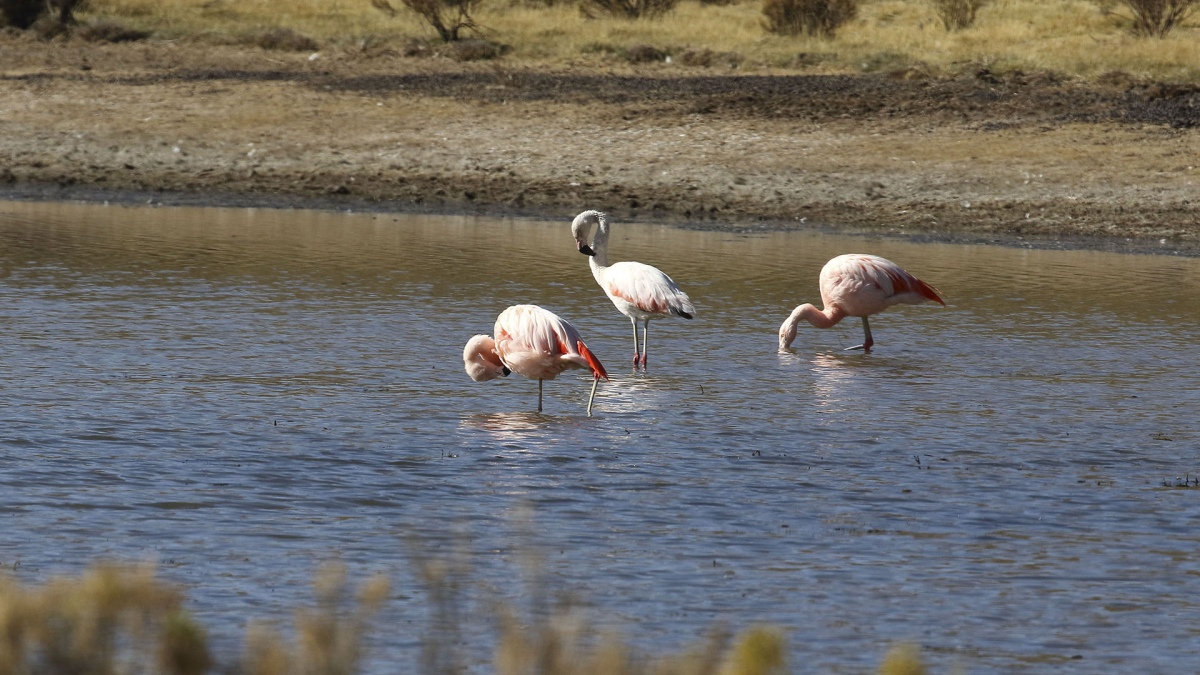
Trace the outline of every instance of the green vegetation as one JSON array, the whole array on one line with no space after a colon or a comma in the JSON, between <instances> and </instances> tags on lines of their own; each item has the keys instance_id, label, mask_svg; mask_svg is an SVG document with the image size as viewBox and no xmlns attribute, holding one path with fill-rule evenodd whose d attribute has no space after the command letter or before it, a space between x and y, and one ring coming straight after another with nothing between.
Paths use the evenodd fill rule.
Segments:
<instances>
[{"instance_id":1,"label":"green vegetation","mask_svg":"<svg viewBox=\"0 0 1200 675\"><path fill-rule=\"evenodd\" d=\"M343 567L331 564L318 572L315 582L316 606L296 611L293 641L286 640L274 626L250 622L240 663L223 662L210 653L205 632L185 611L182 591L156 578L153 566L98 564L77 577L56 577L33 587L0 575L0 675L106 675L117 673L176 675L233 672L249 675L351 675L363 671L365 637L372 632L388 635L392 629L378 624L377 615L391 597L387 578L376 575L352 590ZM642 655L617 635L593 630L571 603L551 596L540 585L527 590L532 605L523 612L501 604L494 613L501 630L492 665L499 675L775 675L788 672L785 640L781 632L769 626L751 626L735 636L719 628L693 647L671 655ZM429 603L421 664L423 675L462 673L459 628L471 587L468 565L416 555L416 568ZM922 675L926 672L915 645L894 647L881 662L880 675Z\"/></svg>"}]
</instances>

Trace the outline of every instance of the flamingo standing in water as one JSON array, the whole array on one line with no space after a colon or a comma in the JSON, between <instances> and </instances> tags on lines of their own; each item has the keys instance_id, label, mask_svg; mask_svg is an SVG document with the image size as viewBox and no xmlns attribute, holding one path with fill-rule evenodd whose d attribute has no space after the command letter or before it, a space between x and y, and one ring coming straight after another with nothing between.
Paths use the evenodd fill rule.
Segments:
<instances>
[{"instance_id":1,"label":"flamingo standing in water","mask_svg":"<svg viewBox=\"0 0 1200 675\"><path fill-rule=\"evenodd\" d=\"M607 246L610 232L607 216L600 211L588 210L577 215L572 224L572 230L579 252L589 256L590 267L595 279L619 311L632 320L635 351L633 361L635 368L639 363L644 368L647 362L646 352L648 324L650 319L674 315L687 319L695 318L695 308L686 293L682 291L670 277L655 267L628 260L608 265ZM642 336L640 348L638 340L638 321L642 322ZM591 239L592 227L596 227L595 237Z\"/></svg>"},{"instance_id":2,"label":"flamingo standing in water","mask_svg":"<svg viewBox=\"0 0 1200 675\"><path fill-rule=\"evenodd\" d=\"M906 271L894 262L878 256L862 254L848 254L835 257L826 264L820 272L819 285L824 309L820 310L808 303L797 306L779 328L779 350L786 350L795 339L799 320L806 320L817 328L830 328L846 317L861 317L864 331L864 343L846 350L862 349L866 353L874 344L868 320L869 315L876 314L895 304L920 304L927 301L933 301L945 305L937 290Z\"/></svg>"},{"instance_id":3,"label":"flamingo standing in water","mask_svg":"<svg viewBox=\"0 0 1200 675\"><path fill-rule=\"evenodd\" d=\"M599 378L609 379L605 369L584 343L579 333L570 323L551 312L535 305L517 305L506 308L498 317L494 327L495 338L485 335L476 335L469 340L464 349L463 356L465 371L475 381L485 381L508 375L514 372L539 382L538 412L542 411L543 381L553 379L567 369L591 369L594 379L587 407L589 417Z\"/></svg>"}]
</instances>

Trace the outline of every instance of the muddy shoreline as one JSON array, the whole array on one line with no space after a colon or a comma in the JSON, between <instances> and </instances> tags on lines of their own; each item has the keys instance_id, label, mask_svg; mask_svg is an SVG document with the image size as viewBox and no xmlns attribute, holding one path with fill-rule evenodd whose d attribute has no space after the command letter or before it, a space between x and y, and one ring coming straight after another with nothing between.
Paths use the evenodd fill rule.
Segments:
<instances>
[{"instance_id":1,"label":"muddy shoreline","mask_svg":"<svg viewBox=\"0 0 1200 675\"><path fill-rule=\"evenodd\" d=\"M733 231L810 228L937 240L1197 255L1200 250L1200 88L1154 84L1118 75L1091 84L1041 74L973 72L945 79L914 71L857 75L741 74L656 65L600 71L353 54L268 54L255 49L159 43L104 45L78 42L50 43L8 34L0 36L0 198L368 210L567 218L583 208L603 208L619 219Z\"/></svg>"}]
</instances>

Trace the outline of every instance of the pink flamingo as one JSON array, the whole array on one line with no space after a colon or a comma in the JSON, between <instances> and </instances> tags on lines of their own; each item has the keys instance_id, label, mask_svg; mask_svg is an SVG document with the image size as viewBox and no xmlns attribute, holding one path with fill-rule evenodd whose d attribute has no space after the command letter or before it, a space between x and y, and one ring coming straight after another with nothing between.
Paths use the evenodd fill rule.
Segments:
<instances>
[{"instance_id":1,"label":"pink flamingo","mask_svg":"<svg viewBox=\"0 0 1200 675\"><path fill-rule=\"evenodd\" d=\"M820 273L819 284L824 310L807 303L795 308L779 328L779 350L788 349L795 338L799 321L806 320L817 328L830 328L846 317L861 317L865 336L864 344L848 348L869 351L874 343L868 320L869 315L876 314L895 304L920 304L926 301L934 301L945 305L937 290L906 271L894 262L877 256L861 254L848 254L835 257L824 266Z\"/></svg>"},{"instance_id":2,"label":"pink flamingo","mask_svg":"<svg viewBox=\"0 0 1200 675\"><path fill-rule=\"evenodd\" d=\"M695 317L695 308L686 293L682 291L670 277L657 268L629 260L608 265L607 251L609 224L606 214L593 210L587 210L576 216L572 224L572 230L579 252L589 256L589 264L595 279L619 311L632 320L635 351L633 361L635 367L640 363L644 369L647 362L646 352L649 319L671 316L678 316L689 320ZM638 339L638 321L642 321L643 328L640 349ZM591 239L592 227L596 227L595 237Z\"/></svg>"},{"instance_id":3,"label":"pink flamingo","mask_svg":"<svg viewBox=\"0 0 1200 675\"><path fill-rule=\"evenodd\" d=\"M576 368L591 369L594 379L587 407L589 417L599 378L609 379L605 369L584 343L579 333L570 323L551 312L535 305L517 305L506 308L498 317L494 327L495 339L486 335L476 335L469 340L464 349L463 356L465 371L475 381L487 381L514 372L539 382L538 412L542 411L543 381L553 379L566 370Z\"/></svg>"}]
</instances>

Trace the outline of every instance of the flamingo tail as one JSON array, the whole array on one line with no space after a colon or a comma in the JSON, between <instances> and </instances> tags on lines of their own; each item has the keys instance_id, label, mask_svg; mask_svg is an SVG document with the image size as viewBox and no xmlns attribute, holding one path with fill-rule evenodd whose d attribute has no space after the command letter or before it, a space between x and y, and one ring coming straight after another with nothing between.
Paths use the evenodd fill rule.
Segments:
<instances>
[{"instance_id":1,"label":"flamingo tail","mask_svg":"<svg viewBox=\"0 0 1200 675\"><path fill-rule=\"evenodd\" d=\"M577 346L578 352L584 357L597 379L602 377L607 381L609 378L603 366L596 356L592 353L582 341L578 341Z\"/></svg>"},{"instance_id":2,"label":"flamingo tail","mask_svg":"<svg viewBox=\"0 0 1200 675\"><path fill-rule=\"evenodd\" d=\"M941 298L937 289L919 279L914 278L915 284L915 290L924 297L945 306L945 301Z\"/></svg>"}]
</instances>

